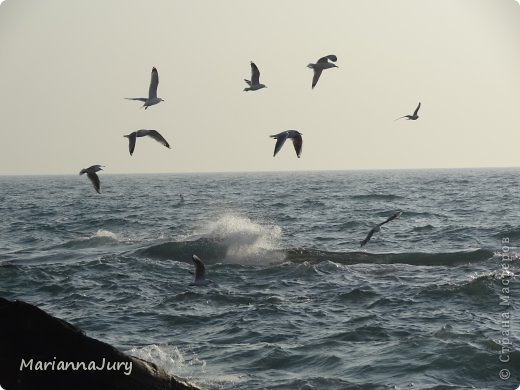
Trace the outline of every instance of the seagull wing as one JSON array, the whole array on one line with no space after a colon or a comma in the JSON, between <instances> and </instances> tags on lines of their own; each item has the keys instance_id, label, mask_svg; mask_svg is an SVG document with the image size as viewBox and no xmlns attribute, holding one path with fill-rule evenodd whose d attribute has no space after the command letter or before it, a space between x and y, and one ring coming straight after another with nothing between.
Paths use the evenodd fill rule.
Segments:
<instances>
[{"instance_id":1,"label":"seagull wing","mask_svg":"<svg viewBox=\"0 0 520 390\"><path fill-rule=\"evenodd\" d=\"M332 55L328 55L321 58L316 62L321 63L325 63L329 61L329 60L335 62L337 61L337 57L335 55L331 54Z\"/></svg>"},{"instance_id":2,"label":"seagull wing","mask_svg":"<svg viewBox=\"0 0 520 390\"><path fill-rule=\"evenodd\" d=\"M129 152L132 156L135 149L136 140L137 136L137 134L135 131L133 132L127 136L126 137L128 138L129 142Z\"/></svg>"},{"instance_id":3,"label":"seagull wing","mask_svg":"<svg viewBox=\"0 0 520 390\"><path fill-rule=\"evenodd\" d=\"M419 103L413 114L413 116L416 116L421 106L421 105L420 101Z\"/></svg>"},{"instance_id":4,"label":"seagull wing","mask_svg":"<svg viewBox=\"0 0 520 390\"><path fill-rule=\"evenodd\" d=\"M166 140L158 131L154 130L148 130L148 131L147 135L149 136L163 145L168 148L170 148L170 146Z\"/></svg>"},{"instance_id":5,"label":"seagull wing","mask_svg":"<svg viewBox=\"0 0 520 390\"><path fill-rule=\"evenodd\" d=\"M364 246L365 245L369 242L373 235L376 230L376 227L373 227L368 233L364 240L361 241L360 246Z\"/></svg>"},{"instance_id":6,"label":"seagull wing","mask_svg":"<svg viewBox=\"0 0 520 390\"><path fill-rule=\"evenodd\" d=\"M192 259L195 267L195 282L204 280L205 276L205 267L203 263L198 256L194 255L192 255Z\"/></svg>"},{"instance_id":7,"label":"seagull wing","mask_svg":"<svg viewBox=\"0 0 520 390\"><path fill-rule=\"evenodd\" d=\"M300 158L302 150L302 144L303 142L301 134L298 134L292 138L293 145L296 152L298 158Z\"/></svg>"},{"instance_id":8,"label":"seagull wing","mask_svg":"<svg viewBox=\"0 0 520 390\"><path fill-rule=\"evenodd\" d=\"M322 71L322 69L314 69L314 74L312 82L312 87L313 89L316 85L321 75Z\"/></svg>"},{"instance_id":9,"label":"seagull wing","mask_svg":"<svg viewBox=\"0 0 520 390\"><path fill-rule=\"evenodd\" d=\"M148 101L147 100L147 98L126 98L124 99L130 100L134 100L144 102Z\"/></svg>"},{"instance_id":10,"label":"seagull wing","mask_svg":"<svg viewBox=\"0 0 520 390\"><path fill-rule=\"evenodd\" d=\"M255 63L251 62L251 84L254 85L258 85L259 83L260 72L258 68Z\"/></svg>"},{"instance_id":11,"label":"seagull wing","mask_svg":"<svg viewBox=\"0 0 520 390\"><path fill-rule=\"evenodd\" d=\"M251 86L251 81L250 81L246 79L243 80L249 85L247 86Z\"/></svg>"},{"instance_id":12,"label":"seagull wing","mask_svg":"<svg viewBox=\"0 0 520 390\"><path fill-rule=\"evenodd\" d=\"M402 213L403 212L398 212L394 214L388 218L383 222L378 225L381 226L399 217Z\"/></svg>"},{"instance_id":13,"label":"seagull wing","mask_svg":"<svg viewBox=\"0 0 520 390\"><path fill-rule=\"evenodd\" d=\"M88 172L87 175L88 179L89 178L93 185L97 193L100 193L100 180L98 176L95 172Z\"/></svg>"},{"instance_id":14,"label":"seagull wing","mask_svg":"<svg viewBox=\"0 0 520 390\"><path fill-rule=\"evenodd\" d=\"M158 72L156 68L154 67L153 67L151 75L151 80L149 90L149 99L153 98L157 98L157 90L159 82Z\"/></svg>"},{"instance_id":15,"label":"seagull wing","mask_svg":"<svg viewBox=\"0 0 520 390\"><path fill-rule=\"evenodd\" d=\"M283 132L276 135L271 135L272 138L276 138L277 140L274 151L273 157L277 156L276 155L280 150L288 137L288 132Z\"/></svg>"}]
</instances>

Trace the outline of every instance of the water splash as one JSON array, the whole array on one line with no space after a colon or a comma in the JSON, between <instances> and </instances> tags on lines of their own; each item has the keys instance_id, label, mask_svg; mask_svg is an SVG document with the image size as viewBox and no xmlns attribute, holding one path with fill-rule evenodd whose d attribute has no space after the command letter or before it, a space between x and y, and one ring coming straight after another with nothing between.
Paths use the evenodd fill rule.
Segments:
<instances>
[{"instance_id":1,"label":"water splash","mask_svg":"<svg viewBox=\"0 0 520 390\"><path fill-rule=\"evenodd\" d=\"M227 214L220 217L215 221L210 223L206 226L202 236L219 242L225 245L226 249L225 262L244 264L256 264L275 263L282 262L286 256L281 252L277 250L280 244L282 234L282 230L278 225L272 224L263 224L252 221L250 218L238 215Z\"/></svg>"},{"instance_id":2,"label":"water splash","mask_svg":"<svg viewBox=\"0 0 520 390\"><path fill-rule=\"evenodd\" d=\"M228 388L230 384L236 384L244 380L240 376L232 374L217 374L206 372L206 362L200 359L194 354L190 359L185 352L184 355L176 346L168 345L159 345L153 344L142 347L135 347L125 352L129 355L151 362L164 369L167 374L185 379L191 383L202 388L209 389L223 389Z\"/></svg>"},{"instance_id":3,"label":"water splash","mask_svg":"<svg viewBox=\"0 0 520 390\"><path fill-rule=\"evenodd\" d=\"M195 357L191 359L186 359L182 352L175 346L165 345L159 345L153 344L142 347L135 347L126 352L128 354L156 364L158 366L165 370L167 374L178 376L185 378L192 378L195 374L200 375L200 371L204 371L206 363Z\"/></svg>"},{"instance_id":4,"label":"water splash","mask_svg":"<svg viewBox=\"0 0 520 390\"><path fill-rule=\"evenodd\" d=\"M111 239L117 241L119 240L118 236L114 233L108 230L103 229L99 229L96 233L92 235L89 239L98 238L106 238Z\"/></svg>"}]
</instances>

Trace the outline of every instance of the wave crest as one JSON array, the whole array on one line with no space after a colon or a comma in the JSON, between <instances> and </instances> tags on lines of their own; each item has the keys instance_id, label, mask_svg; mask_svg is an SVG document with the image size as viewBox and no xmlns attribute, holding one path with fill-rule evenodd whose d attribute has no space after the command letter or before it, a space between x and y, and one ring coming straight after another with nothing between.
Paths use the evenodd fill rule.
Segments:
<instances>
[{"instance_id":1,"label":"wave crest","mask_svg":"<svg viewBox=\"0 0 520 390\"><path fill-rule=\"evenodd\" d=\"M190 261L192 254L197 254L205 263L220 262L240 264L268 264L284 262L285 252L277 249L281 242L282 230L278 225L257 223L246 217L233 215L225 215L207 224L202 230L176 241L165 242L141 249L137 251L139 255L149 256L154 258L173 259L181 261Z\"/></svg>"},{"instance_id":2,"label":"wave crest","mask_svg":"<svg viewBox=\"0 0 520 390\"><path fill-rule=\"evenodd\" d=\"M282 255L280 259L280 252L275 251L280 243L282 232L281 228L277 225L273 224L259 224L246 217L233 215L224 215L217 220L208 224L205 232L203 236L208 239L216 241L223 245L227 248L224 261L232 263L253 263L264 262L267 258L272 262L280 262L284 260Z\"/></svg>"},{"instance_id":3,"label":"wave crest","mask_svg":"<svg viewBox=\"0 0 520 390\"><path fill-rule=\"evenodd\" d=\"M379 264L405 264L419 266L438 266L442 265L451 266L458 264L465 264L485 261L493 258L493 252L483 249L442 253L424 253L420 252L398 253L390 253L378 254L366 252L330 252L297 248L288 251L286 260L296 263L308 262L317 263L328 260L336 263L345 264L358 264L362 263Z\"/></svg>"}]
</instances>

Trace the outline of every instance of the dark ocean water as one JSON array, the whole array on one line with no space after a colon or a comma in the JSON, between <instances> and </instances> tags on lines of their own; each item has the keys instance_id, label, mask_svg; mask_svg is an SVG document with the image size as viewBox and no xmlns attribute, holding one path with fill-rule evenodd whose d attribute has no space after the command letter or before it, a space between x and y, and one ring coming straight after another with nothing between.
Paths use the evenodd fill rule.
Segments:
<instances>
[{"instance_id":1,"label":"dark ocean water","mask_svg":"<svg viewBox=\"0 0 520 390\"><path fill-rule=\"evenodd\" d=\"M0 296L30 302L129 353L149 360L205 389L516 389L520 383L519 263L516 255L520 240L520 169L515 169L471 170L145 175L112 175L100 172L103 193L98 195L84 176L0 177ZM210 283L202 286L189 285L193 279L192 253L204 260ZM362 249L359 244L370 229L400 209L401 217L389 223Z\"/></svg>"}]
</instances>

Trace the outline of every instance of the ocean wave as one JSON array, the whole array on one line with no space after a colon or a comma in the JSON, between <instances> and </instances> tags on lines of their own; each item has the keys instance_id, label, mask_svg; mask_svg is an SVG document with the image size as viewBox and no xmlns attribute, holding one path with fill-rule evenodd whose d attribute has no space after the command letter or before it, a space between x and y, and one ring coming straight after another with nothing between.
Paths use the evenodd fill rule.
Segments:
<instances>
[{"instance_id":1,"label":"ocean wave","mask_svg":"<svg viewBox=\"0 0 520 390\"><path fill-rule=\"evenodd\" d=\"M116 244L120 242L118 235L108 230L103 229L99 229L95 233L88 237L70 240L58 245L56 245L47 249L56 249L60 248L73 249L79 249L88 248L107 245L111 245Z\"/></svg>"},{"instance_id":2,"label":"ocean wave","mask_svg":"<svg viewBox=\"0 0 520 390\"><path fill-rule=\"evenodd\" d=\"M422 266L450 266L458 264L464 264L485 261L493 257L493 252L488 250L480 249L469 251L464 251L441 253L425 253L421 252L376 254L365 252L331 252L295 248L287 251L286 260L297 263L330 261L342 264L357 264L361 263L376 264L404 264Z\"/></svg>"},{"instance_id":3,"label":"ocean wave","mask_svg":"<svg viewBox=\"0 0 520 390\"><path fill-rule=\"evenodd\" d=\"M136 255L164 259L172 259L182 261L190 261L192 254L196 254L206 262L221 262L243 264L281 263L284 259L284 252L276 249L280 243L282 230L278 225L257 223L248 218L234 215L225 215L212 222L208 223L201 231L194 232L191 236L183 237L182 241L169 241L136 250Z\"/></svg>"},{"instance_id":4,"label":"ocean wave","mask_svg":"<svg viewBox=\"0 0 520 390\"><path fill-rule=\"evenodd\" d=\"M220 261L225 257L226 251L226 246L213 240L202 238L191 241L172 241L156 244L139 249L133 253L139 257L147 257L155 259L170 259L178 261L191 261L191 255L196 254L207 263L212 263Z\"/></svg>"},{"instance_id":5,"label":"ocean wave","mask_svg":"<svg viewBox=\"0 0 520 390\"><path fill-rule=\"evenodd\" d=\"M194 240L165 242L139 249L133 253L139 257L145 257L157 259L168 259L190 263L192 254L197 254L206 264L223 263L228 263L248 265L266 265L279 264L285 262L306 265L310 267L316 264L325 263L333 263L345 265L358 264L405 264L419 266L451 266L462 264L479 263L493 258L495 254L491 251L483 249L437 253L414 252L400 253L371 253L362 251L356 252L334 252L303 248L277 249L257 248L254 243L249 246L244 246L243 240L238 244L232 240L221 240L214 238L201 238Z\"/></svg>"},{"instance_id":6,"label":"ocean wave","mask_svg":"<svg viewBox=\"0 0 520 390\"><path fill-rule=\"evenodd\" d=\"M490 274L482 275L468 279L445 283L429 285L424 287L418 296L425 296L431 298L433 297L441 299L446 299L451 296L455 296L460 297L461 294L472 297L478 298L480 303L482 302L482 298L487 298L492 297L494 300L498 298L494 290L494 286L496 277L493 273Z\"/></svg>"},{"instance_id":7,"label":"ocean wave","mask_svg":"<svg viewBox=\"0 0 520 390\"><path fill-rule=\"evenodd\" d=\"M356 195L350 195L351 200L352 199L361 200L391 200L404 199L404 197L402 196L397 195L393 194L358 194Z\"/></svg>"},{"instance_id":8,"label":"ocean wave","mask_svg":"<svg viewBox=\"0 0 520 390\"><path fill-rule=\"evenodd\" d=\"M495 234L494 237L501 240L501 239L508 238L511 246L519 247L520 245L520 226L512 227L514 226L508 226L505 231Z\"/></svg>"}]
</instances>

